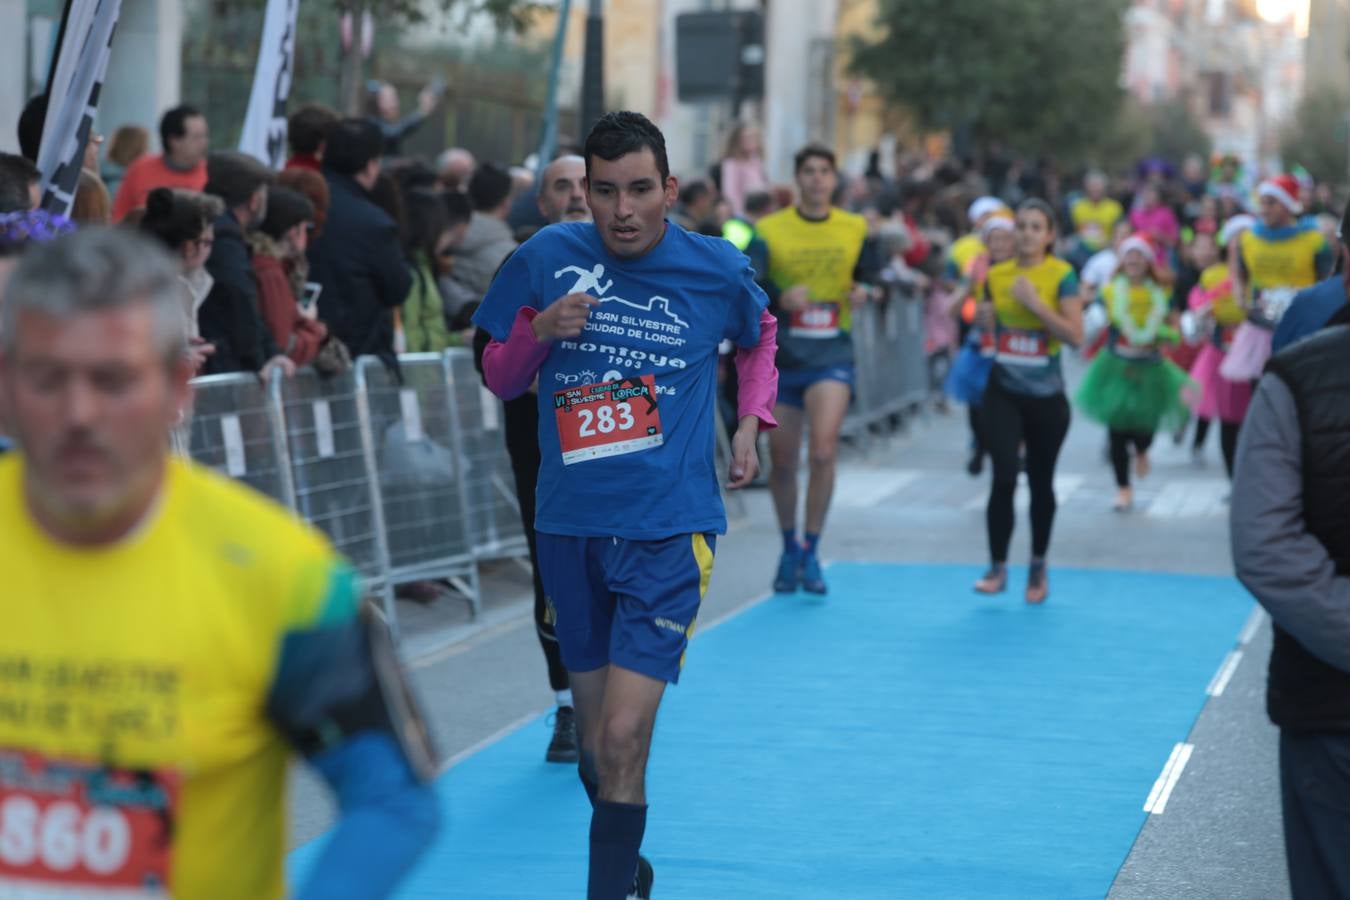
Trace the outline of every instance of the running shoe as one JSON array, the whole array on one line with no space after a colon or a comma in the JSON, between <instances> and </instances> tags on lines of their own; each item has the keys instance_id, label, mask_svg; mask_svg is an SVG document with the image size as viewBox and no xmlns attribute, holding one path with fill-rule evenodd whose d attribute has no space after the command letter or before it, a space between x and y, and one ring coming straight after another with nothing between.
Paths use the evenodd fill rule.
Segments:
<instances>
[{"instance_id":1,"label":"running shoe","mask_svg":"<svg viewBox=\"0 0 1350 900\"><path fill-rule=\"evenodd\" d=\"M1048 578L1046 566L1044 562L1039 563L1032 563L1028 571L1028 580L1025 595L1025 599L1028 604L1042 604L1048 596Z\"/></svg>"},{"instance_id":2,"label":"running shoe","mask_svg":"<svg viewBox=\"0 0 1350 900\"><path fill-rule=\"evenodd\" d=\"M554 718L553 735L546 752L546 761L552 763L578 763L579 753L574 710L569 706L562 706L557 708Z\"/></svg>"},{"instance_id":3,"label":"running shoe","mask_svg":"<svg viewBox=\"0 0 1350 900\"><path fill-rule=\"evenodd\" d=\"M808 553L803 555L801 573L802 588L808 593L822 595L827 594L827 586L824 580L819 561L815 553Z\"/></svg>"},{"instance_id":4,"label":"running shoe","mask_svg":"<svg viewBox=\"0 0 1350 900\"><path fill-rule=\"evenodd\" d=\"M1002 565L992 565L974 585L974 590L979 593L986 594L994 594L1001 593L1006 589L1007 575L1006 567Z\"/></svg>"},{"instance_id":5,"label":"running shoe","mask_svg":"<svg viewBox=\"0 0 1350 900\"><path fill-rule=\"evenodd\" d=\"M654 883L654 871L650 862L644 857L639 854L637 869L632 887L626 900L650 900Z\"/></svg>"},{"instance_id":6,"label":"running shoe","mask_svg":"<svg viewBox=\"0 0 1350 900\"><path fill-rule=\"evenodd\" d=\"M798 552L784 551L781 557L773 584L773 591L780 594L795 593L801 580L802 554Z\"/></svg>"}]
</instances>

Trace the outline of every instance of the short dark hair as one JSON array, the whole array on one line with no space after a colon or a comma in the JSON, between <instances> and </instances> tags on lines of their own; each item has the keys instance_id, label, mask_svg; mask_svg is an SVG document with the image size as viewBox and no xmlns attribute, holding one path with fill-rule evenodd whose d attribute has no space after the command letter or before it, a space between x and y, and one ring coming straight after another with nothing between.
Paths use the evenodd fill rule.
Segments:
<instances>
[{"instance_id":1,"label":"short dark hair","mask_svg":"<svg viewBox=\"0 0 1350 900\"><path fill-rule=\"evenodd\" d=\"M686 207L696 203L712 194L712 189L706 182L700 179L691 182L682 187L679 193L679 202Z\"/></svg>"},{"instance_id":2,"label":"short dark hair","mask_svg":"<svg viewBox=\"0 0 1350 900\"><path fill-rule=\"evenodd\" d=\"M836 157L833 151L823 145L813 143L801 148L794 156L794 174L800 171L807 161L813 158L817 158L825 160L833 170L837 171Z\"/></svg>"},{"instance_id":3,"label":"short dark hair","mask_svg":"<svg viewBox=\"0 0 1350 900\"><path fill-rule=\"evenodd\" d=\"M144 214L138 226L141 231L156 238L170 250L176 250L188 242L198 239L215 218L215 214L220 208L220 201L207 195L161 187L151 191L146 200Z\"/></svg>"},{"instance_id":4,"label":"short dark hair","mask_svg":"<svg viewBox=\"0 0 1350 900\"><path fill-rule=\"evenodd\" d=\"M774 203L772 196L768 192L762 191L748 193L744 201L744 209L747 214L754 215L764 215L773 211Z\"/></svg>"},{"instance_id":5,"label":"short dark hair","mask_svg":"<svg viewBox=\"0 0 1350 900\"><path fill-rule=\"evenodd\" d=\"M312 202L303 194L288 188L275 186L269 189L267 211L266 216L259 227L260 231L275 240L279 239L296 226L306 222L313 223L315 219L315 208Z\"/></svg>"},{"instance_id":6,"label":"short dark hair","mask_svg":"<svg viewBox=\"0 0 1350 900\"><path fill-rule=\"evenodd\" d=\"M202 113L197 109L189 105L183 104L174 107L165 112L159 123L159 133L163 152L167 153L169 149L169 142L171 138L182 138L186 133L186 122L189 118L203 117Z\"/></svg>"},{"instance_id":7,"label":"short dark hair","mask_svg":"<svg viewBox=\"0 0 1350 900\"><path fill-rule=\"evenodd\" d=\"M1036 210L1045 216L1052 231L1058 232L1058 222L1056 214L1052 206L1046 201L1038 197L1031 197L1022 201L1017 208L1018 213L1029 210Z\"/></svg>"},{"instance_id":8,"label":"short dark hair","mask_svg":"<svg viewBox=\"0 0 1350 900\"><path fill-rule=\"evenodd\" d=\"M377 125L364 119L350 117L343 119L332 125L328 132L323 162L324 166L341 175L352 176L364 170L370 162L381 158L383 147L383 137Z\"/></svg>"},{"instance_id":9,"label":"short dark hair","mask_svg":"<svg viewBox=\"0 0 1350 900\"><path fill-rule=\"evenodd\" d=\"M669 177L669 166L664 136L657 126L640 113L628 111L614 111L606 114L595 123L584 142L584 155L587 178L590 177L592 157L608 161L613 161L646 148L652 152L659 173L663 181Z\"/></svg>"},{"instance_id":10,"label":"short dark hair","mask_svg":"<svg viewBox=\"0 0 1350 900\"><path fill-rule=\"evenodd\" d=\"M228 208L244 206L260 187L271 185L275 179L275 172L250 155L236 151L215 151L208 156L207 167L208 179L204 189L205 193L220 197Z\"/></svg>"},{"instance_id":11,"label":"short dark hair","mask_svg":"<svg viewBox=\"0 0 1350 900\"><path fill-rule=\"evenodd\" d=\"M484 162L476 168L468 183L467 192L474 210L480 212L493 210L500 206L509 196L513 185L510 174L492 163Z\"/></svg>"},{"instance_id":12,"label":"short dark hair","mask_svg":"<svg viewBox=\"0 0 1350 900\"><path fill-rule=\"evenodd\" d=\"M21 212L28 211L30 207L29 187L40 179L39 169L29 160L19 155L0 152L0 213Z\"/></svg>"},{"instance_id":13,"label":"short dark hair","mask_svg":"<svg viewBox=\"0 0 1350 900\"><path fill-rule=\"evenodd\" d=\"M18 120L17 135L21 154L31 161L36 162L38 158L49 102L47 93L34 95L25 105Z\"/></svg>"},{"instance_id":14,"label":"short dark hair","mask_svg":"<svg viewBox=\"0 0 1350 900\"><path fill-rule=\"evenodd\" d=\"M464 193L457 191L441 192L441 200L447 211L449 227L453 227L459 224L469 222L472 214L472 207L468 198Z\"/></svg>"},{"instance_id":15,"label":"short dark hair","mask_svg":"<svg viewBox=\"0 0 1350 900\"><path fill-rule=\"evenodd\" d=\"M319 103L309 103L299 107L288 119L288 141L293 154L302 155L316 155L326 140L330 129L341 120L339 114L331 108Z\"/></svg>"}]
</instances>

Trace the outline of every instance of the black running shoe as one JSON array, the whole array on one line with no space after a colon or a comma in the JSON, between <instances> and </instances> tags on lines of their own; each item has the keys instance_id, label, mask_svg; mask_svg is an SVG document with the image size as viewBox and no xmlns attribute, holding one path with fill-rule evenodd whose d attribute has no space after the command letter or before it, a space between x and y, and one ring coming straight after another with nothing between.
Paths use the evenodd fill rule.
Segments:
<instances>
[{"instance_id":1,"label":"black running shoe","mask_svg":"<svg viewBox=\"0 0 1350 900\"><path fill-rule=\"evenodd\" d=\"M654 871L652 865L646 858L639 855L637 869L632 887L629 892L627 900L650 900L654 883Z\"/></svg>"},{"instance_id":2,"label":"black running shoe","mask_svg":"<svg viewBox=\"0 0 1350 900\"><path fill-rule=\"evenodd\" d=\"M574 711L571 706L560 706L555 713L554 732L546 753L546 760L551 763L578 763L579 754Z\"/></svg>"}]
</instances>

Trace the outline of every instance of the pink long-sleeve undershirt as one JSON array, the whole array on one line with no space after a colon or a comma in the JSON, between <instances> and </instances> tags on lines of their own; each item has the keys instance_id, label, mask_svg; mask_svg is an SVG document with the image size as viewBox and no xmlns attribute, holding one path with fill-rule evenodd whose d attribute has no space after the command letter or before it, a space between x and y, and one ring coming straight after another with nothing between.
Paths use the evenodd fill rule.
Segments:
<instances>
[{"instance_id":1,"label":"pink long-sleeve undershirt","mask_svg":"<svg viewBox=\"0 0 1350 900\"><path fill-rule=\"evenodd\" d=\"M504 400L512 400L524 394L533 382L548 354L551 344L537 340L531 324L538 311L529 307L521 307L506 341L492 340L485 349L483 357L483 371L489 390ZM759 342L753 347L737 349L735 361L739 381L738 412L740 418L751 414L759 419L761 431L776 427L777 423L772 414L777 395L778 373L775 366L777 321L774 315L766 310L761 313Z\"/></svg>"},{"instance_id":2,"label":"pink long-sleeve undershirt","mask_svg":"<svg viewBox=\"0 0 1350 900\"><path fill-rule=\"evenodd\" d=\"M778 372L775 365L776 349L777 318L767 310L761 313L759 324L761 337L754 348L738 348L735 357L738 380L738 416L753 415L759 419L761 432L778 426L771 412L776 402L778 387Z\"/></svg>"}]
</instances>

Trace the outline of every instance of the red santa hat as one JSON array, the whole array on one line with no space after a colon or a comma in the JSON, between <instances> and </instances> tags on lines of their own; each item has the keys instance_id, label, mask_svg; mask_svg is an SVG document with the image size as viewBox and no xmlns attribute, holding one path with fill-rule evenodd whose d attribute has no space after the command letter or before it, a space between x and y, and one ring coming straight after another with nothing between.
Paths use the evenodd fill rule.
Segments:
<instances>
[{"instance_id":1,"label":"red santa hat","mask_svg":"<svg viewBox=\"0 0 1350 900\"><path fill-rule=\"evenodd\" d=\"M1258 196L1263 197L1272 197L1282 204L1294 215L1299 215L1302 211L1302 205L1299 198L1301 190L1298 180L1292 175L1282 174L1267 179L1258 186Z\"/></svg>"},{"instance_id":2,"label":"red santa hat","mask_svg":"<svg viewBox=\"0 0 1350 900\"><path fill-rule=\"evenodd\" d=\"M1148 238L1141 234L1136 233L1125 239L1120 245L1118 253L1121 260L1131 251L1138 251L1151 261L1155 256L1155 250Z\"/></svg>"}]
</instances>

